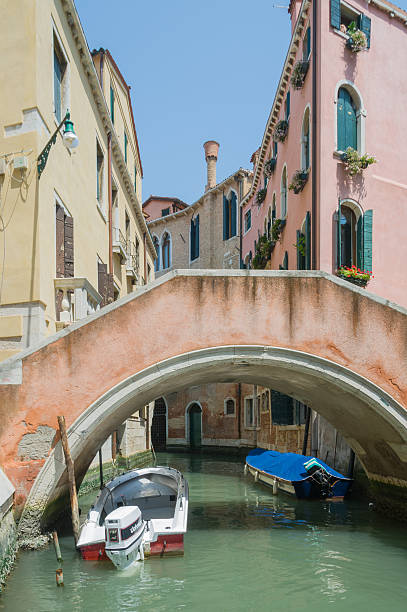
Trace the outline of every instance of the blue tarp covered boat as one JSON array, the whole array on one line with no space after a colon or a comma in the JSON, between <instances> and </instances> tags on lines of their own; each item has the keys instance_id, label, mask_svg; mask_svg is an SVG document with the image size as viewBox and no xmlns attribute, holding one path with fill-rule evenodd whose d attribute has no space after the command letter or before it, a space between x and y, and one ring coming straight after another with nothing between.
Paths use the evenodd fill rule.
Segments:
<instances>
[{"instance_id":1,"label":"blue tarp covered boat","mask_svg":"<svg viewBox=\"0 0 407 612\"><path fill-rule=\"evenodd\" d=\"M246 465L248 470L256 479L272 486L275 493L278 488L286 492L296 494L298 498L341 498L345 496L352 481L329 466L319 459L294 453L285 453L257 448L251 451L246 458Z\"/></svg>"}]
</instances>

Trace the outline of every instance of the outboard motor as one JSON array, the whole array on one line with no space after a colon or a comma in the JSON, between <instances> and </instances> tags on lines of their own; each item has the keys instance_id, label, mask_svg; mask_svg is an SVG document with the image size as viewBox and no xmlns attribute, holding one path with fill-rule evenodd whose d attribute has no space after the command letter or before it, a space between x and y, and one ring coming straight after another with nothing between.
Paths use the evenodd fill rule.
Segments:
<instances>
[{"instance_id":1,"label":"outboard motor","mask_svg":"<svg viewBox=\"0 0 407 612\"><path fill-rule=\"evenodd\" d=\"M320 490L320 496L324 498L331 496L330 476L322 464L320 464L314 457L308 461L304 463L304 467L307 472L312 478L316 483Z\"/></svg>"},{"instance_id":2,"label":"outboard motor","mask_svg":"<svg viewBox=\"0 0 407 612\"><path fill-rule=\"evenodd\" d=\"M135 561L144 559L144 554L143 541L146 524L142 519L142 515L138 506L121 506L112 511L105 519L105 552L118 569L126 569Z\"/></svg>"}]
</instances>

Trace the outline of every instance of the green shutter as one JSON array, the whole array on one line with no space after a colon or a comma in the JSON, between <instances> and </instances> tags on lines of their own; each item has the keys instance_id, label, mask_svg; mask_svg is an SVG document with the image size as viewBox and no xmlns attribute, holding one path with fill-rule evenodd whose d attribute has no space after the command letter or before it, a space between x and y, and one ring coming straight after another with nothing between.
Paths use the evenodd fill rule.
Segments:
<instances>
[{"instance_id":1,"label":"green shutter","mask_svg":"<svg viewBox=\"0 0 407 612\"><path fill-rule=\"evenodd\" d=\"M363 217L361 214L357 222L356 240L356 244L357 258L356 264L358 268L362 269L364 268L363 245Z\"/></svg>"},{"instance_id":2,"label":"green shutter","mask_svg":"<svg viewBox=\"0 0 407 612\"><path fill-rule=\"evenodd\" d=\"M359 25L361 32L362 30L365 34L367 39L367 48L370 48L371 26L371 19L366 16L366 15L362 14L360 17L360 25Z\"/></svg>"},{"instance_id":3,"label":"green shutter","mask_svg":"<svg viewBox=\"0 0 407 612\"><path fill-rule=\"evenodd\" d=\"M288 253L289 252L285 251L284 259L283 261L283 265L285 270L288 270Z\"/></svg>"},{"instance_id":4,"label":"green shutter","mask_svg":"<svg viewBox=\"0 0 407 612\"><path fill-rule=\"evenodd\" d=\"M231 236L236 236L237 232L237 199L236 194L232 191L231 198Z\"/></svg>"},{"instance_id":5,"label":"green shutter","mask_svg":"<svg viewBox=\"0 0 407 612\"><path fill-rule=\"evenodd\" d=\"M275 140L273 143L273 157L276 158L277 158L278 148L278 144Z\"/></svg>"},{"instance_id":6,"label":"green shutter","mask_svg":"<svg viewBox=\"0 0 407 612\"><path fill-rule=\"evenodd\" d=\"M124 132L124 147L125 159L125 163L127 163L127 151L128 141L127 134L128 133Z\"/></svg>"},{"instance_id":7,"label":"green shutter","mask_svg":"<svg viewBox=\"0 0 407 612\"><path fill-rule=\"evenodd\" d=\"M305 243L306 247L305 256L305 269L310 271L311 267L311 215L309 211L307 211L305 219Z\"/></svg>"},{"instance_id":8,"label":"green shutter","mask_svg":"<svg viewBox=\"0 0 407 612\"><path fill-rule=\"evenodd\" d=\"M307 29L306 37L307 43L306 50L307 48L307 55L306 59L308 59L310 55L311 51L311 29L310 25Z\"/></svg>"},{"instance_id":9,"label":"green shutter","mask_svg":"<svg viewBox=\"0 0 407 612\"><path fill-rule=\"evenodd\" d=\"M331 26L337 29L340 29L341 21L341 17L340 0L331 0L330 4L331 22Z\"/></svg>"},{"instance_id":10,"label":"green shutter","mask_svg":"<svg viewBox=\"0 0 407 612\"><path fill-rule=\"evenodd\" d=\"M134 189L136 193L137 191L137 168L135 165L134 170Z\"/></svg>"},{"instance_id":11,"label":"green shutter","mask_svg":"<svg viewBox=\"0 0 407 612\"><path fill-rule=\"evenodd\" d=\"M114 92L112 87L110 87L110 108L111 120L114 125L114 101L115 103L114 96Z\"/></svg>"},{"instance_id":12,"label":"green shutter","mask_svg":"<svg viewBox=\"0 0 407 612\"><path fill-rule=\"evenodd\" d=\"M190 224L190 258L191 262L195 257L194 258L195 248L195 226L194 221L195 220L191 219Z\"/></svg>"},{"instance_id":13,"label":"green shutter","mask_svg":"<svg viewBox=\"0 0 407 612\"><path fill-rule=\"evenodd\" d=\"M363 217L363 266L364 270L372 271L373 268L372 263L372 236L373 214L373 210L367 210Z\"/></svg>"},{"instance_id":14,"label":"green shutter","mask_svg":"<svg viewBox=\"0 0 407 612\"><path fill-rule=\"evenodd\" d=\"M302 268L301 263L301 254L299 248L301 236L302 235L300 230L297 230L296 233L296 241L297 249L296 247L297 255L297 270L303 269Z\"/></svg>"},{"instance_id":15,"label":"green shutter","mask_svg":"<svg viewBox=\"0 0 407 612\"><path fill-rule=\"evenodd\" d=\"M340 151L345 151L349 146L356 150L357 148L357 126L356 111L351 97L348 91L344 88L340 88L338 93L337 108L337 149Z\"/></svg>"},{"instance_id":16,"label":"green shutter","mask_svg":"<svg viewBox=\"0 0 407 612\"><path fill-rule=\"evenodd\" d=\"M228 237L228 225L229 227L228 218L228 202L225 196L223 196L223 240L226 240Z\"/></svg>"},{"instance_id":17,"label":"green shutter","mask_svg":"<svg viewBox=\"0 0 407 612\"><path fill-rule=\"evenodd\" d=\"M341 202L339 198L338 202L337 219L337 249L336 260L338 270L340 268L342 264L341 259Z\"/></svg>"},{"instance_id":18,"label":"green shutter","mask_svg":"<svg viewBox=\"0 0 407 612\"><path fill-rule=\"evenodd\" d=\"M286 120L288 120L290 115L290 91L287 92L286 101Z\"/></svg>"},{"instance_id":19,"label":"green shutter","mask_svg":"<svg viewBox=\"0 0 407 612\"><path fill-rule=\"evenodd\" d=\"M195 250L196 258L200 257L199 256L200 238L199 236L200 230L199 216L198 214L196 218L195 235Z\"/></svg>"},{"instance_id":20,"label":"green shutter","mask_svg":"<svg viewBox=\"0 0 407 612\"><path fill-rule=\"evenodd\" d=\"M56 53L54 51L54 99L55 115L59 124L61 121L61 88L62 74L62 70L60 62Z\"/></svg>"}]
</instances>

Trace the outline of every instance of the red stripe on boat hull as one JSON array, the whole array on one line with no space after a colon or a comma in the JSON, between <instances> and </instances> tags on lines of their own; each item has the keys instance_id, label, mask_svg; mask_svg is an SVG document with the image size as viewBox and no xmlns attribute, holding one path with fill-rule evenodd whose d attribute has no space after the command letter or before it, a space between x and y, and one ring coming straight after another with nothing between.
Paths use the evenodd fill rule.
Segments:
<instances>
[{"instance_id":1,"label":"red stripe on boat hull","mask_svg":"<svg viewBox=\"0 0 407 612\"><path fill-rule=\"evenodd\" d=\"M80 550L83 559L86 560L94 561L109 560L105 552L105 542L101 543L91 544L81 547Z\"/></svg>"},{"instance_id":2,"label":"red stripe on boat hull","mask_svg":"<svg viewBox=\"0 0 407 612\"><path fill-rule=\"evenodd\" d=\"M150 544L150 553L152 557L158 555L162 556L180 554L184 554L184 549L183 534L171 534L167 535L162 535L158 536L157 541Z\"/></svg>"}]
</instances>

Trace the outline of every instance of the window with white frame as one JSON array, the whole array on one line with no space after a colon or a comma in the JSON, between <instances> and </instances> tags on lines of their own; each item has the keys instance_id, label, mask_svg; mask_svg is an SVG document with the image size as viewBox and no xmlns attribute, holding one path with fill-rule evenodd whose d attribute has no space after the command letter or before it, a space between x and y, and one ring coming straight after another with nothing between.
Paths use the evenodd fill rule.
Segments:
<instances>
[{"instance_id":1,"label":"window with white frame","mask_svg":"<svg viewBox=\"0 0 407 612\"><path fill-rule=\"evenodd\" d=\"M245 428L255 428L259 426L260 421L259 406L259 402L257 402L257 411L256 409L255 402L253 396L245 397L244 401L245 413Z\"/></svg>"},{"instance_id":2,"label":"window with white frame","mask_svg":"<svg viewBox=\"0 0 407 612\"><path fill-rule=\"evenodd\" d=\"M310 111L309 107L305 110L302 127L301 146L301 162L302 170L307 170L310 166Z\"/></svg>"},{"instance_id":3,"label":"window with white frame","mask_svg":"<svg viewBox=\"0 0 407 612\"><path fill-rule=\"evenodd\" d=\"M245 233L250 230L251 226L251 209L250 209L246 211L244 218L244 229Z\"/></svg>"},{"instance_id":4,"label":"window with white frame","mask_svg":"<svg viewBox=\"0 0 407 612\"><path fill-rule=\"evenodd\" d=\"M281 218L284 220L287 214L287 170L286 166L285 166L282 173L281 182Z\"/></svg>"},{"instance_id":5,"label":"window with white frame","mask_svg":"<svg viewBox=\"0 0 407 612\"><path fill-rule=\"evenodd\" d=\"M224 401L224 414L227 416L235 416L235 400L232 398L226 398Z\"/></svg>"},{"instance_id":6,"label":"window with white frame","mask_svg":"<svg viewBox=\"0 0 407 612\"><path fill-rule=\"evenodd\" d=\"M55 31L54 30L53 43L53 58L54 80L54 111L56 120L59 124L64 117L68 106L69 71L67 58L64 52L61 44Z\"/></svg>"},{"instance_id":7,"label":"window with white frame","mask_svg":"<svg viewBox=\"0 0 407 612\"><path fill-rule=\"evenodd\" d=\"M100 145L96 139L96 174L97 200L101 208L103 208L103 185L104 163L104 157L103 152Z\"/></svg>"}]
</instances>

